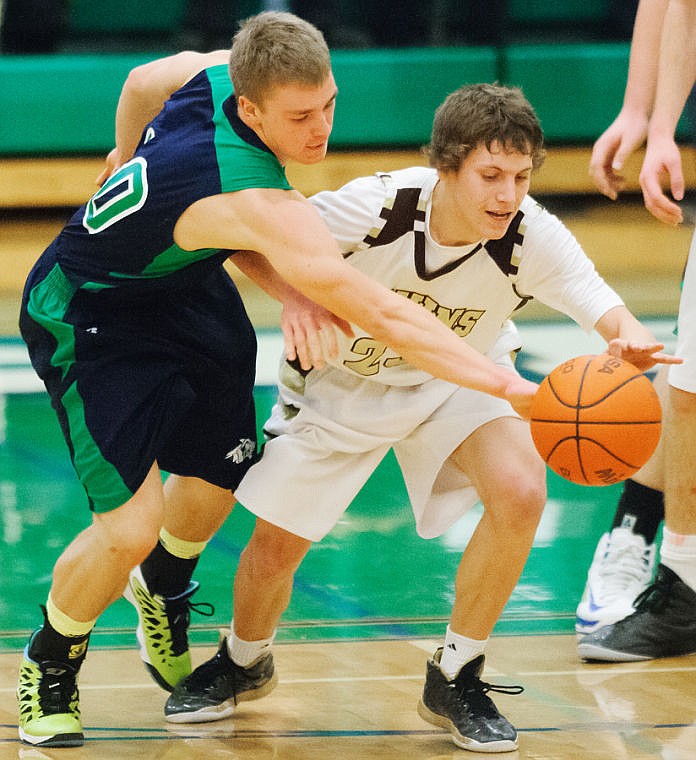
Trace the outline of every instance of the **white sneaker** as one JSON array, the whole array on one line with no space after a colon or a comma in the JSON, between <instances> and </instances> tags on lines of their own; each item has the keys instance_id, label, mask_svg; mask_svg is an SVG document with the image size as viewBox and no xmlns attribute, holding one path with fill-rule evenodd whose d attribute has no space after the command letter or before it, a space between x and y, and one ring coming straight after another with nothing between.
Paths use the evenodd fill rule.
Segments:
<instances>
[{"instance_id":1,"label":"white sneaker","mask_svg":"<svg viewBox=\"0 0 696 760\"><path fill-rule=\"evenodd\" d=\"M590 567L584 592L576 611L575 631L579 635L584 635L622 619L634 612L633 601L651 583L655 560L656 548L654 543L648 546L642 536L633 533L629 528L618 527L602 536L598 544Z\"/></svg>"}]
</instances>

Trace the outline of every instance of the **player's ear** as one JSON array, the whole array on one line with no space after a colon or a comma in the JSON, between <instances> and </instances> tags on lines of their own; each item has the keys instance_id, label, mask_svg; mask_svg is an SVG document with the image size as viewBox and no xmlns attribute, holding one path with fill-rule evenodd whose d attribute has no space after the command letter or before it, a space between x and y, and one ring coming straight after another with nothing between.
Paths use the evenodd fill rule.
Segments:
<instances>
[{"instance_id":1,"label":"player's ear","mask_svg":"<svg viewBox=\"0 0 696 760\"><path fill-rule=\"evenodd\" d=\"M260 116L260 110L257 105L245 96L241 95L237 97L238 113L239 116L247 125L252 126L258 123Z\"/></svg>"}]
</instances>

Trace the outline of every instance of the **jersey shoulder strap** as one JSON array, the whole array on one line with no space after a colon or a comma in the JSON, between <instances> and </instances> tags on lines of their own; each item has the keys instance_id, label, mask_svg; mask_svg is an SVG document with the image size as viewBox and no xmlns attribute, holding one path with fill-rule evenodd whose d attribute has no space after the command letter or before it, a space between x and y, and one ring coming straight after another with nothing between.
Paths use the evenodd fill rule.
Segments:
<instances>
[{"instance_id":1,"label":"jersey shoulder strap","mask_svg":"<svg viewBox=\"0 0 696 760\"><path fill-rule=\"evenodd\" d=\"M525 213L520 208L503 237L495 240L488 240L484 246L485 250L501 271L510 279L513 290L520 299L520 303L516 306L516 310L520 308L533 299L533 296L525 295L519 292L517 288L517 278L526 228L524 221Z\"/></svg>"},{"instance_id":2,"label":"jersey shoulder strap","mask_svg":"<svg viewBox=\"0 0 696 760\"><path fill-rule=\"evenodd\" d=\"M377 173L386 187L386 192L382 207L374 226L358 246L359 250L391 243L407 233L416 230L424 231L427 204L431 192L420 187L410 187L398 188L392 176L385 173Z\"/></svg>"}]
</instances>

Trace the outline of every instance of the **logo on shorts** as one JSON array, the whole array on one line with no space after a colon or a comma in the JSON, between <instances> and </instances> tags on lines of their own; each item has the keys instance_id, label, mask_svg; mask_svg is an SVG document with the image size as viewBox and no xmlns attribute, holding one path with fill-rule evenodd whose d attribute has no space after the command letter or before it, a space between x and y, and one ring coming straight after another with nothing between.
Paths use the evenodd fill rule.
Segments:
<instances>
[{"instance_id":1,"label":"logo on shorts","mask_svg":"<svg viewBox=\"0 0 696 760\"><path fill-rule=\"evenodd\" d=\"M240 439L240 441L238 445L232 449L225 455L225 459L227 460L231 459L234 464L239 464L248 459L251 459L254 455L256 451L256 444L254 440L246 438Z\"/></svg>"}]
</instances>

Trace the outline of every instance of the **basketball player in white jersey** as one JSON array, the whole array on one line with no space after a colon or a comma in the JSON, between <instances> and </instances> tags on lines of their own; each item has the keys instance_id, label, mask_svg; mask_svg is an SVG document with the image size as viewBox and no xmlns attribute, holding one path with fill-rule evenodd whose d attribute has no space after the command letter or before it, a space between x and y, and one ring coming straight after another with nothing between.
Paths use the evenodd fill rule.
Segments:
<instances>
[{"instance_id":1,"label":"basketball player in white jersey","mask_svg":"<svg viewBox=\"0 0 696 760\"><path fill-rule=\"evenodd\" d=\"M484 752L510 751L517 746L517 731L486 694L492 690L519 693L521 687L497 687L481 681L486 643L524 567L546 499L545 468L533 445L528 426L503 399L436 379L405 362L396 351L356 327L353 336L338 335L339 351L311 371L285 361L280 372L280 397L265 428L269 439L260 462L251 468L236 491L240 502L258 516L256 529L241 558L235 582L233 627L217 654L177 685L164 710L171 722L201 722L227 717L239 701L266 693L273 634L290 597L294 573L313 541L320 541L333 527L389 449L394 449L404 475L418 533L426 539L442 535L479 499L484 513L461 559L454 583L455 601L443 644L427 663L426 683L418 711L425 720L448 728L457 746ZM452 93L436 113L430 150L432 168L418 167L355 180L336 192L321 192L311 200L352 266L437 315L460 337L499 366L511 369L520 342L509 317L532 296L573 318L585 331L596 330L608 343L608 352L646 369L669 358L601 277L568 230L528 195L531 175L544 157L542 133L535 112L518 89L474 84ZM246 272L265 271L264 260L249 253ZM259 683L236 678L242 667L247 675L258 667ZM283 299L282 284L272 293ZM300 299L286 296L297 308Z\"/></svg>"}]
</instances>

